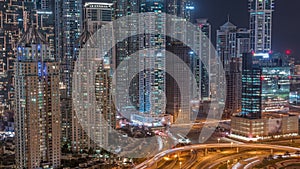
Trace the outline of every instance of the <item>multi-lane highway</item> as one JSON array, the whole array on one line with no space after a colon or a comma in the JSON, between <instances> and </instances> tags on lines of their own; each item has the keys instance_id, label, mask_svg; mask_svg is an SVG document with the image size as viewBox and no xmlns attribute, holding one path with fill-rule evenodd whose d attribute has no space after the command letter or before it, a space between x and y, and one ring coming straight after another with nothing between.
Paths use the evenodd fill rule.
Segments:
<instances>
[{"instance_id":1,"label":"multi-lane highway","mask_svg":"<svg viewBox=\"0 0 300 169\"><path fill-rule=\"evenodd\" d=\"M219 144L205 144L193 145L177 148L172 149L164 151L156 155L152 158L134 167L137 169L156 168L157 168L157 164L165 157L169 156L173 154L177 154L182 152L191 151L191 155L190 160L188 160L183 163L178 161L178 159L176 159L175 163L174 161L169 164L170 165L175 165L171 168L178 168L178 167L175 166L180 166L179 168L191 168L196 165L197 161L197 153L195 152L203 150L205 152L209 149L222 149L226 148L235 149L249 149L249 148L257 150L269 150L271 151L267 151L270 153L274 151L280 151L284 152L286 151L293 152L300 151L300 148L291 147L285 146L274 145L264 144L234 144L230 143L230 144L226 143L226 144L221 143ZM241 156L237 154L228 155L228 157L223 156L219 153L215 153L217 154L211 156L218 156L219 160L213 162L215 162L219 164L223 161L226 161L234 158L238 158ZM257 162L258 159L254 160L249 162L250 163L254 162L253 163ZM209 165L206 167L211 168L216 167L214 166ZM247 167L247 163L246 165L243 167ZM177 164L180 163L180 165Z\"/></svg>"}]
</instances>

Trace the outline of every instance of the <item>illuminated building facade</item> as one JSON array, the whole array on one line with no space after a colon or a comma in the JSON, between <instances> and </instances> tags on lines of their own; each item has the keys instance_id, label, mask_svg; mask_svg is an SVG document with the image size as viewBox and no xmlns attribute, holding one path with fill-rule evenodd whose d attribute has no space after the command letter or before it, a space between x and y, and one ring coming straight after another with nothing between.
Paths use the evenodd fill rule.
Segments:
<instances>
[{"instance_id":1,"label":"illuminated building facade","mask_svg":"<svg viewBox=\"0 0 300 169\"><path fill-rule=\"evenodd\" d=\"M291 63L293 67L292 68L292 72L291 70L292 76L291 83L290 100L290 108L293 110L291 111L299 109L300 101L300 66L299 61L294 60L294 63L292 60L292 63L290 61L290 65Z\"/></svg>"},{"instance_id":2,"label":"illuminated building facade","mask_svg":"<svg viewBox=\"0 0 300 169\"><path fill-rule=\"evenodd\" d=\"M166 96L167 98L166 113L172 115L174 122L179 123L188 123L192 120L191 114L192 108L191 110L190 101L194 101L198 107L199 102L199 98L195 98L191 97L191 92L200 97L201 93L199 89L201 85L201 68L205 69L198 56L186 45L189 45L172 38L167 38L166 50L177 56L180 60L173 59L172 61L167 61L166 68L167 72L171 72L179 76L175 79L170 74L166 73ZM194 10L193 3L190 1L182 0L170 0L166 2L166 12L169 14L174 15L181 18L174 18L168 22L167 29L174 33L173 36L179 39L186 39L187 43L196 43L195 48L200 51L203 47L200 41L201 37L210 37L210 25L207 21L207 19L198 19L199 29L199 34L195 35L197 40L193 42L188 38L186 30L187 26L183 21L193 22L192 14ZM193 73L197 82L197 89L196 91L191 91L195 89L191 86L196 85L186 81L186 77L189 77L189 73L185 71L185 66L181 65L183 63L190 68L191 73ZM211 44L208 44L203 41L203 45L204 44L208 46ZM180 89L179 86L184 86L186 87ZM203 31L200 34L200 30Z\"/></svg>"},{"instance_id":3,"label":"illuminated building facade","mask_svg":"<svg viewBox=\"0 0 300 169\"><path fill-rule=\"evenodd\" d=\"M298 124L299 126L298 118L297 116L287 115L277 115L279 116L274 116L266 118L256 119L252 119L240 117L232 117L231 124L231 132L230 137L246 141L258 141L284 137L293 137L298 135Z\"/></svg>"},{"instance_id":4,"label":"illuminated building facade","mask_svg":"<svg viewBox=\"0 0 300 169\"><path fill-rule=\"evenodd\" d=\"M32 2L26 2L14 0L8 0L6 1L1 1L0 4L0 54L0 104L1 110L12 110L14 102L14 88L13 81L14 73L15 51L17 47L17 41L21 38L23 29L26 29L30 18L30 12L34 6Z\"/></svg>"},{"instance_id":5,"label":"illuminated building facade","mask_svg":"<svg viewBox=\"0 0 300 169\"><path fill-rule=\"evenodd\" d=\"M288 112L289 110L290 77L290 68L286 57L278 53L272 54L253 54L246 54L243 58L243 69L242 84L243 88L242 95L242 114L248 117L253 118L261 118L263 114L261 113L278 112Z\"/></svg>"},{"instance_id":6,"label":"illuminated building facade","mask_svg":"<svg viewBox=\"0 0 300 169\"><path fill-rule=\"evenodd\" d=\"M116 73L117 85L118 87L116 92L119 96L116 106L120 114L127 114L124 112L138 112L130 117L126 117L138 122L145 123L151 123L151 121L158 121L167 113L163 111L165 106L164 97L164 93L167 92L167 98L170 98L166 86L169 82L165 73L166 65L164 48L169 48L169 46L174 40L165 38L165 37L158 34L156 35L149 35L146 31L144 35L130 37L117 44L116 53L115 66L118 67L122 61L126 60L130 55L138 51L139 59L138 63L133 63L140 66L136 67L131 66L123 69L119 69ZM194 9L192 2L184 0L156 0L150 1L146 0L138 1L119 1L115 1L115 18L117 19L123 16L131 15L131 13L138 13L149 12L154 16L163 16L159 13L167 13L182 17L182 19L188 21L192 20L191 15ZM131 26L128 33L132 33L136 32L140 29L149 30L159 30L163 32L167 29L175 28L176 36L185 36L186 25L178 25L179 22L172 20L171 25L165 25L166 20L162 17L156 20L150 20L144 21L137 18L126 22L134 26ZM137 72L136 69L144 70L135 77L132 80L127 77L130 72ZM173 114L181 110L177 107L173 112L174 105L167 105L168 113ZM188 107L185 120L189 121L189 109ZM204 27L210 31L210 26L206 23ZM125 92L128 87L130 91L129 97ZM124 32L119 32L116 29L115 37L120 33L124 34ZM130 86L126 86L126 81L130 81L131 81ZM183 51L184 55L189 54L189 52ZM188 56L178 56L183 58ZM146 50L151 48L155 50ZM177 43L175 47L179 47Z\"/></svg>"},{"instance_id":7,"label":"illuminated building facade","mask_svg":"<svg viewBox=\"0 0 300 169\"><path fill-rule=\"evenodd\" d=\"M38 168L43 167L56 168L60 166L61 148L60 144L61 128L61 124L59 83L60 79L59 74L59 63L55 61L55 59L51 57L45 37L33 26L26 31L18 45L15 69L15 91L16 95L15 100L15 111L16 161L17 168Z\"/></svg>"},{"instance_id":8,"label":"illuminated building facade","mask_svg":"<svg viewBox=\"0 0 300 169\"><path fill-rule=\"evenodd\" d=\"M71 146L73 151L89 150L91 148L95 150L101 147L98 145L107 146L108 140L109 128L105 127L104 123L109 123L107 124L115 128L115 113L114 104L112 103L111 82L112 77L111 61L114 58L113 53L113 49L104 56L100 56L100 46L94 46L101 43L102 48L106 48L105 47L111 39L98 38L97 31L102 28L101 32L107 31L107 34L112 32L105 30L103 26L113 20L113 3L93 2L86 2L84 5L84 25L82 33L76 41L76 44L81 60L96 58L103 60L90 60L91 64L84 62L83 69L88 69L92 64L96 64L92 66L98 66L97 70L98 70L97 74L88 74L85 72L80 70L81 66L77 71L81 74L77 75L90 81L82 81L86 84L78 87L81 89L76 89L81 91L92 99L88 101L84 100L80 101L88 105L78 112L75 112L76 118L73 119L72 124L72 142ZM89 105L94 101L97 105L96 111L94 108L95 105ZM95 84L89 83L96 78ZM77 93L73 93L73 97L77 97ZM99 116L103 115L104 119ZM114 37L112 35L107 37ZM92 96L95 94L96 98Z\"/></svg>"},{"instance_id":9,"label":"illuminated building facade","mask_svg":"<svg viewBox=\"0 0 300 169\"><path fill-rule=\"evenodd\" d=\"M242 105L241 106L242 88L242 57L243 53L248 53L250 50L250 31L246 29L242 28L238 28L234 25L228 20L225 24L220 27L220 30L217 31L217 51L222 63L224 69L226 74L227 91L226 102L224 111L223 118L227 119L231 117L231 116L235 114L240 113Z\"/></svg>"},{"instance_id":10,"label":"illuminated building facade","mask_svg":"<svg viewBox=\"0 0 300 169\"><path fill-rule=\"evenodd\" d=\"M55 3L55 42L55 55L60 61L61 82L60 86L61 94L61 103L62 125L62 140L64 143L74 143L76 139L75 134L80 131L80 127L75 116L75 112L73 111L72 100L72 78L74 66L75 61L78 56L77 41L81 35L82 27L82 0L56 0ZM71 147L74 149L74 146Z\"/></svg>"},{"instance_id":11,"label":"illuminated building facade","mask_svg":"<svg viewBox=\"0 0 300 169\"><path fill-rule=\"evenodd\" d=\"M138 72L138 66L125 66L121 68L119 67L122 62L126 60L129 56L133 54L139 50L139 40L137 36L130 36L130 34L137 34L138 30L138 18L134 18L125 21L120 24L129 25L135 25L127 28L128 32L127 31L128 37L121 42L117 42L115 50L116 55L113 59L113 70L119 70L115 72L116 78L116 85L117 87L115 92L118 93L116 100L116 107L118 112L122 117L127 111L132 112L137 111L139 106L139 85L137 76L131 82L129 86L127 82L131 80L127 75L131 72ZM131 15L133 13L139 13L139 1L135 0L123 0L125 1L118 0L114 0L114 11L115 11L114 15L115 19L119 19L119 18ZM116 38L123 35L125 33L121 30L115 28L115 36ZM124 89L129 89L129 96ZM139 65L136 61L133 65ZM125 118L130 119L127 115Z\"/></svg>"},{"instance_id":12,"label":"illuminated building facade","mask_svg":"<svg viewBox=\"0 0 300 169\"><path fill-rule=\"evenodd\" d=\"M290 67L286 66L282 67L267 67L262 69L261 84L262 82L262 111L265 112L288 112L289 110L289 105L290 83Z\"/></svg>"},{"instance_id":13,"label":"illuminated building facade","mask_svg":"<svg viewBox=\"0 0 300 169\"><path fill-rule=\"evenodd\" d=\"M55 23L55 15L54 11L55 5L54 1L48 0L42 0L34 2L36 3L35 8L36 9L35 20L34 22L38 25L40 30L45 34L45 37L48 43L48 46L50 51L51 57L56 57L55 52L55 27L54 29Z\"/></svg>"},{"instance_id":14,"label":"illuminated building facade","mask_svg":"<svg viewBox=\"0 0 300 169\"><path fill-rule=\"evenodd\" d=\"M196 44L199 43L200 47L201 59L206 59L207 65L202 64L204 63L200 63L199 57L196 57L196 59L193 66L193 72L199 85L200 92L200 96L201 100L210 100L210 80L209 78L211 58L211 25L208 21L208 19L202 18L196 20L196 24L201 32L201 33L197 39L198 42L195 42Z\"/></svg>"},{"instance_id":15,"label":"illuminated building facade","mask_svg":"<svg viewBox=\"0 0 300 169\"><path fill-rule=\"evenodd\" d=\"M240 139L256 141L260 139L269 139L273 137L285 137L298 135L298 117L289 115L289 105L290 83L290 68L288 60L285 56L279 53L275 53L271 54L267 53L249 53L243 55L242 84L242 110L240 115L231 117L231 137Z\"/></svg>"},{"instance_id":16,"label":"illuminated building facade","mask_svg":"<svg viewBox=\"0 0 300 169\"><path fill-rule=\"evenodd\" d=\"M116 88L117 98L116 106L118 111L121 115L125 116L126 112L137 112L131 116L126 116L126 118L143 123L148 123L155 120L155 118L165 114L162 110L164 106L164 102L162 100L164 99L165 83L165 75L164 71L165 67L165 55L164 50L166 41L164 37L160 35L149 35L146 31L144 35L130 36L122 41L117 43L116 48L116 56L113 60L114 69L119 69L116 73L116 84L118 87ZM115 17L116 19L136 13L148 12L154 16L161 16L160 14L165 11L164 0L146 1L147 0L138 1L128 1L130 0L123 1L117 0L114 1L115 9ZM138 18L132 18L125 23L125 25L133 25L128 28L128 35L137 33L139 29L150 30L159 30L164 32L165 24L165 18L161 17L156 20L151 19L145 20L141 20ZM129 58L129 56L137 52L138 58L132 64L139 66L125 66L124 68L117 68L121 63ZM139 72L132 80L128 75L132 72ZM117 29L115 32L116 37L125 33ZM125 89L129 89L129 95L125 93ZM129 80L130 86L127 86ZM145 70L140 72L139 70Z\"/></svg>"},{"instance_id":17,"label":"illuminated building facade","mask_svg":"<svg viewBox=\"0 0 300 169\"><path fill-rule=\"evenodd\" d=\"M112 80L111 69L110 65L106 63L103 59L99 59L101 60L97 60L97 64L98 70L97 68L95 83L95 97L97 105L96 108L96 115L102 114L101 118L96 116L95 120L99 120L94 124L98 124L96 128L97 133L96 131L94 138L96 139L94 140L98 145L102 145L107 146L109 145L108 141L110 130L115 128L116 126L116 110L113 102L112 95ZM112 128L107 128L102 124L106 123ZM105 119L105 122L101 121Z\"/></svg>"},{"instance_id":18,"label":"illuminated building facade","mask_svg":"<svg viewBox=\"0 0 300 169\"><path fill-rule=\"evenodd\" d=\"M114 8L113 3L94 2L86 2L84 5L84 22L86 22L87 30L90 32L94 33L98 30L105 24L109 23L110 22L114 19Z\"/></svg>"},{"instance_id":19,"label":"illuminated building facade","mask_svg":"<svg viewBox=\"0 0 300 169\"><path fill-rule=\"evenodd\" d=\"M153 48L155 50L145 50L145 52L139 52L139 70L145 70L139 73L139 112L146 116L152 117L159 116L166 113L161 111L165 105L164 101L165 85L165 54L164 50L166 41L162 34L150 35L145 32L145 35L140 37L140 42L145 42L139 45L141 49ZM164 32L165 24L166 19L162 16L160 14L165 11L164 4L163 0L159 0L157 1L142 1L140 5L140 12L150 12L154 16L158 16L157 20L149 20L146 22L140 22L140 27L152 31L156 30L160 32Z\"/></svg>"},{"instance_id":20,"label":"illuminated building facade","mask_svg":"<svg viewBox=\"0 0 300 169\"><path fill-rule=\"evenodd\" d=\"M167 68L168 72L172 72L178 76L176 80L171 75L167 74L166 77L166 89L167 105L166 110L167 114L172 115L174 122L179 123L190 122L190 114L191 108L189 102L182 102L181 98L182 99L187 100L191 100L188 95L191 90L191 85L189 81L186 81L186 77L190 76L188 72L182 70L184 69L192 64L192 62L196 56L194 55L190 55L191 51L188 47L183 45L182 42L178 42L174 41L167 46L167 51L173 53L181 59L169 61L166 68ZM179 86L185 86L185 88L180 90ZM182 121L179 121L178 118L182 119ZM183 62L187 65L182 65Z\"/></svg>"},{"instance_id":21,"label":"illuminated building facade","mask_svg":"<svg viewBox=\"0 0 300 169\"><path fill-rule=\"evenodd\" d=\"M257 53L267 53L271 51L272 43L271 44L272 38L272 14L274 10L274 0L249 0L250 25L251 37L250 36L251 42L251 50Z\"/></svg>"}]
</instances>

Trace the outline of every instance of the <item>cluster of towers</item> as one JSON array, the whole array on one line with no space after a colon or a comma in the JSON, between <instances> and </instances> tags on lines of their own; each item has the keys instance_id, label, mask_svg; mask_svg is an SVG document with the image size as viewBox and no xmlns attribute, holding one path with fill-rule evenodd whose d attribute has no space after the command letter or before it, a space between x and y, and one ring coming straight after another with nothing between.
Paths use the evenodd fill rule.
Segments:
<instances>
[{"instance_id":1,"label":"cluster of towers","mask_svg":"<svg viewBox=\"0 0 300 169\"><path fill-rule=\"evenodd\" d=\"M74 151L79 151L86 148L100 148L89 137L93 134L102 139L99 144L107 144L108 131L99 127L96 132L82 129L73 106L73 74L76 60L81 52L89 52L97 55L97 49L87 50L84 46L92 36L107 23L134 13L150 12L154 15L165 13L180 17L187 21L193 22L192 13L194 9L192 1L188 0L118 0L98 2L82 2L82 0L59 0L53 1L47 0L25 1L9 0L1 3L1 17L0 46L0 57L1 99L3 109L13 109L15 113L17 149L16 156L18 168L37 168L43 165L49 165L55 168L60 165L60 149L64 144ZM171 66L166 68L165 49L177 55L188 65L195 76L198 89L197 98L203 103L210 100L211 90L209 82L210 67L202 63L192 50L180 41L160 35L145 34L129 37L115 45L103 60L97 60L98 66L95 76L95 99L98 103L96 109L103 114L112 127L116 125L116 116L128 111L138 111L129 119L143 123L150 123L168 114L173 116L174 122L178 118L182 119L181 124L190 122L191 107L190 103L182 104L180 90L178 86L186 82L182 79L177 81L158 68L175 69ZM250 25L249 29L238 28L228 20L217 32L216 48L226 74L227 90L227 96L224 119L238 113L250 114L246 108L248 102L242 93L250 93L242 89L243 84L250 84L241 80L246 76L242 61L246 54L264 56L271 53L272 15L274 7L274 0L249 0ZM198 37L202 43L198 45L204 58L210 58L211 52L211 26L206 19L198 19L195 23L201 32ZM138 51L139 60L135 67L130 66L120 70L115 74L118 97L118 105L114 105L111 94L112 90L112 70L117 69L121 63ZM158 21L143 21L152 29L159 29L165 26L162 18ZM161 111L164 103L162 93L166 93L167 103L165 111ZM140 72L137 76L129 79L127 75L136 71ZM103 123L95 117L91 117L88 122ZM132 33L139 30L132 27L128 29ZM115 36L125 33L115 30ZM125 92L124 88L129 88L129 94ZM156 50L147 51L148 47ZM196 98L188 98L189 101ZM131 81L128 86L127 80ZM177 73L182 73L177 69ZM136 22L131 20L127 22Z\"/></svg>"}]
</instances>

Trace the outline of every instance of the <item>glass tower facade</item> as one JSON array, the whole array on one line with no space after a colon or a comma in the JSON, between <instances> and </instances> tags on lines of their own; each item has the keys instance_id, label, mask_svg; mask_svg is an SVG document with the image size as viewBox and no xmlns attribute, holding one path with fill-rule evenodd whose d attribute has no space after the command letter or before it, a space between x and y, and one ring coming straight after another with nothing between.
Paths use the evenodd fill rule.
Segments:
<instances>
[{"instance_id":1,"label":"glass tower facade","mask_svg":"<svg viewBox=\"0 0 300 169\"><path fill-rule=\"evenodd\" d=\"M273 54L257 54L245 54L243 57L242 84L242 115L251 118L261 118L265 114L272 113L281 113L289 111L289 106L290 80L290 68L288 64L287 59L282 55L277 53Z\"/></svg>"},{"instance_id":2,"label":"glass tower facade","mask_svg":"<svg viewBox=\"0 0 300 169\"><path fill-rule=\"evenodd\" d=\"M264 67L262 70L261 83L262 81L262 111L265 112L288 112L289 108L289 104L290 82L290 67L285 66L283 67Z\"/></svg>"},{"instance_id":3,"label":"glass tower facade","mask_svg":"<svg viewBox=\"0 0 300 169\"><path fill-rule=\"evenodd\" d=\"M259 53L265 53L271 51L272 29L272 15L274 8L274 0L249 0L250 25L251 37L251 48L254 52Z\"/></svg>"}]
</instances>

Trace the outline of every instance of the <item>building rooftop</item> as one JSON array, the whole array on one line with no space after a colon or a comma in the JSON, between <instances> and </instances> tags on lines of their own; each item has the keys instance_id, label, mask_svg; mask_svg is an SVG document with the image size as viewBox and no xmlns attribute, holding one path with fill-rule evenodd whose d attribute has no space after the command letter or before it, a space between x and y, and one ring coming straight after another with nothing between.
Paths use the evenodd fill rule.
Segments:
<instances>
[{"instance_id":1,"label":"building rooftop","mask_svg":"<svg viewBox=\"0 0 300 169\"><path fill-rule=\"evenodd\" d=\"M47 44L47 41L43 34L39 32L37 27L33 25L31 25L27 30L22 37L19 42L19 44Z\"/></svg>"}]
</instances>

